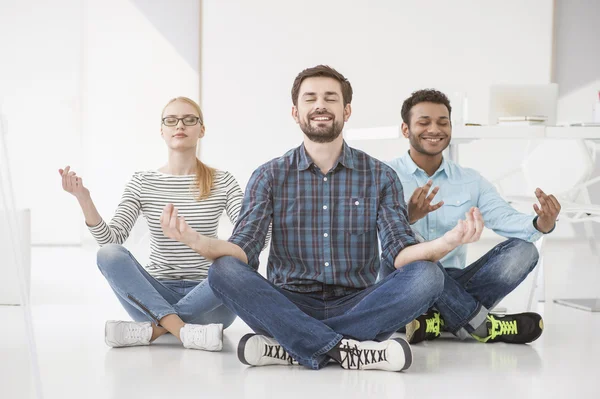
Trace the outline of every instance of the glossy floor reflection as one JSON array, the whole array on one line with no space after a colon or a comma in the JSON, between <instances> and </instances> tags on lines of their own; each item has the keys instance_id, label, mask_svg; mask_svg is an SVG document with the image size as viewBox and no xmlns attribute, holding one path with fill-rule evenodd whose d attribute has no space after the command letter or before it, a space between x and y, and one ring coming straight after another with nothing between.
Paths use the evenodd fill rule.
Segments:
<instances>
[{"instance_id":1,"label":"glossy floor reflection","mask_svg":"<svg viewBox=\"0 0 600 399\"><path fill-rule=\"evenodd\" d=\"M245 367L236 358L237 341L249 330L239 319L225 333L224 350L219 353L184 350L172 336L165 336L149 347L110 349L103 342L104 320L127 317L94 265L95 248L35 248L33 254L32 310L45 398L295 398L320 397L361 398L366 397L389 398L543 398L600 398L599 342L600 313L593 314L552 304L541 306L546 328L541 338L532 345L482 344L475 342L460 342L450 336L413 346L414 365L405 373L346 371L333 364L318 372L298 367ZM0 398L29 398L31 381L22 313L19 307L0 307L0 313L5 325L0 337L0 375L2 388ZM555 276L573 275L563 270L561 265L593 263L593 258L579 259L583 251L576 252L558 249L553 252L552 261L557 263ZM589 286L582 286L581 293L585 295L598 289L592 282L596 272L590 269ZM558 282L553 291L565 292Z\"/></svg>"}]
</instances>

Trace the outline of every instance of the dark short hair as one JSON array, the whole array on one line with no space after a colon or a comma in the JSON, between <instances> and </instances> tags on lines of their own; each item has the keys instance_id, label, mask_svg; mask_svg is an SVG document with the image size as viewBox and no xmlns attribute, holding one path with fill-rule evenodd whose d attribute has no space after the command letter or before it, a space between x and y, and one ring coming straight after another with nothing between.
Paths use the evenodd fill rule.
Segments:
<instances>
[{"instance_id":1,"label":"dark short hair","mask_svg":"<svg viewBox=\"0 0 600 399\"><path fill-rule=\"evenodd\" d=\"M297 106L300 87L304 79L314 77L327 77L332 78L340 82L341 86L344 106L351 103L353 91L350 82L340 73L334 69L326 65L320 65L306 69L299 73L295 79L292 88L291 93L293 105Z\"/></svg>"},{"instance_id":2,"label":"dark short hair","mask_svg":"<svg viewBox=\"0 0 600 399\"><path fill-rule=\"evenodd\" d=\"M450 102L447 96L443 93L437 90L433 89L424 89L413 92L410 97L405 100L402 106L401 115L403 122L410 126L411 109L416 105L423 102L429 102L437 104L441 104L445 105L449 113L449 118L451 115L451 109Z\"/></svg>"}]
</instances>

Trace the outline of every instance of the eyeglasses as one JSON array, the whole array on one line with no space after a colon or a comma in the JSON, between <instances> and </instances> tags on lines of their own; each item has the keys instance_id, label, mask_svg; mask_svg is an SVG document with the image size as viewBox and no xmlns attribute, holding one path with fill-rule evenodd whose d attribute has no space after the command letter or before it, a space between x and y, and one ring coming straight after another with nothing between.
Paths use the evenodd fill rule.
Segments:
<instances>
[{"instance_id":1,"label":"eyeglasses","mask_svg":"<svg viewBox=\"0 0 600 399\"><path fill-rule=\"evenodd\" d=\"M202 122L200 122L200 118L195 116L186 116L182 118L170 117L166 117L162 119L162 123L166 126L171 127L177 126L180 120L181 121L182 121L185 126L193 126L197 124L198 123L202 124Z\"/></svg>"}]
</instances>

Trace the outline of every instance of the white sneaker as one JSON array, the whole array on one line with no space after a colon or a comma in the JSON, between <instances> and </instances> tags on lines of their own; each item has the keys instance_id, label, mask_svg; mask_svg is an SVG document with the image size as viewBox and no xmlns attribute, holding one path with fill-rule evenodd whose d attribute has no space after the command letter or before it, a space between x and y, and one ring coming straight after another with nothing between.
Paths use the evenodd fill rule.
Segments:
<instances>
[{"instance_id":1,"label":"white sneaker","mask_svg":"<svg viewBox=\"0 0 600 399\"><path fill-rule=\"evenodd\" d=\"M105 327L105 342L110 347L124 347L149 345L152 334L151 322L116 321L111 320L106 322Z\"/></svg>"},{"instance_id":2,"label":"white sneaker","mask_svg":"<svg viewBox=\"0 0 600 399\"><path fill-rule=\"evenodd\" d=\"M350 339L342 339L338 347L340 351L341 359L341 366L346 369L365 370L371 370L402 371L408 369L412 362L412 352L408 343L404 339L396 338L380 342L370 341L358 341Z\"/></svg>"},{"instance_id":3,"label":"white sneaker","mask_svg":"<svg viewBox=\"0 0 600 399\"><path fill-rule=\"evenodd\" d=\"M261 335L250 333L242 337L238 346L238 357L241 362L247 365L255 366L276 365L299 365L285 350L277 341L272 338Z\"/></svg>"},{"instance_id":4,"label":"white sneaker","mask_svg":"<svg viewBox=\"0 0 600 399\"><path fill-rule=\"evenodd\" d=\"M210 351L222 351L223 324L198 325L194 324L185 324L180 331L180 337L184 347L186 348Z\"/></svg>"}]
</instances>

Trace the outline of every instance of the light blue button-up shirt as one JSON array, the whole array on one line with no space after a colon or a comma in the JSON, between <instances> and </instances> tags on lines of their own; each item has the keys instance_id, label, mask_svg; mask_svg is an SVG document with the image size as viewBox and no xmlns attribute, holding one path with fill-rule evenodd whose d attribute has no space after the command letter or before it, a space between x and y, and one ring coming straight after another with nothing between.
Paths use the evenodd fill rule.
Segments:
<instances>
[{"instance_id":1,"label":"light blue button-up shirt","mask_svg":"<svg viewBox=\"0 0 600 399\"><path fill-rule=\"evenodd\" d=\"M493 185L474 170L462 167L451 161L444 158L439 168L432 176L428 176L426 172L417 166L407 151L403 156L387 163L398 173L402 184L405 200L407 205L416 188L424 186L429 179L433 181L432 187L439 186L439 191L433 200L432 205L444 200L444 205L413 224L412 229L427 241L437 239L456 226L459 219L465 219L465 213L472 207L479 207L486 227L491 229L501 236L517 238L532 242L537 240L543 235L533 225L534 216L520 213L508 204L499 194ZM444 267L462 268L466 267L466 246L460 246L442 258L441 262Z\"/></svg>"}]
</instances>

